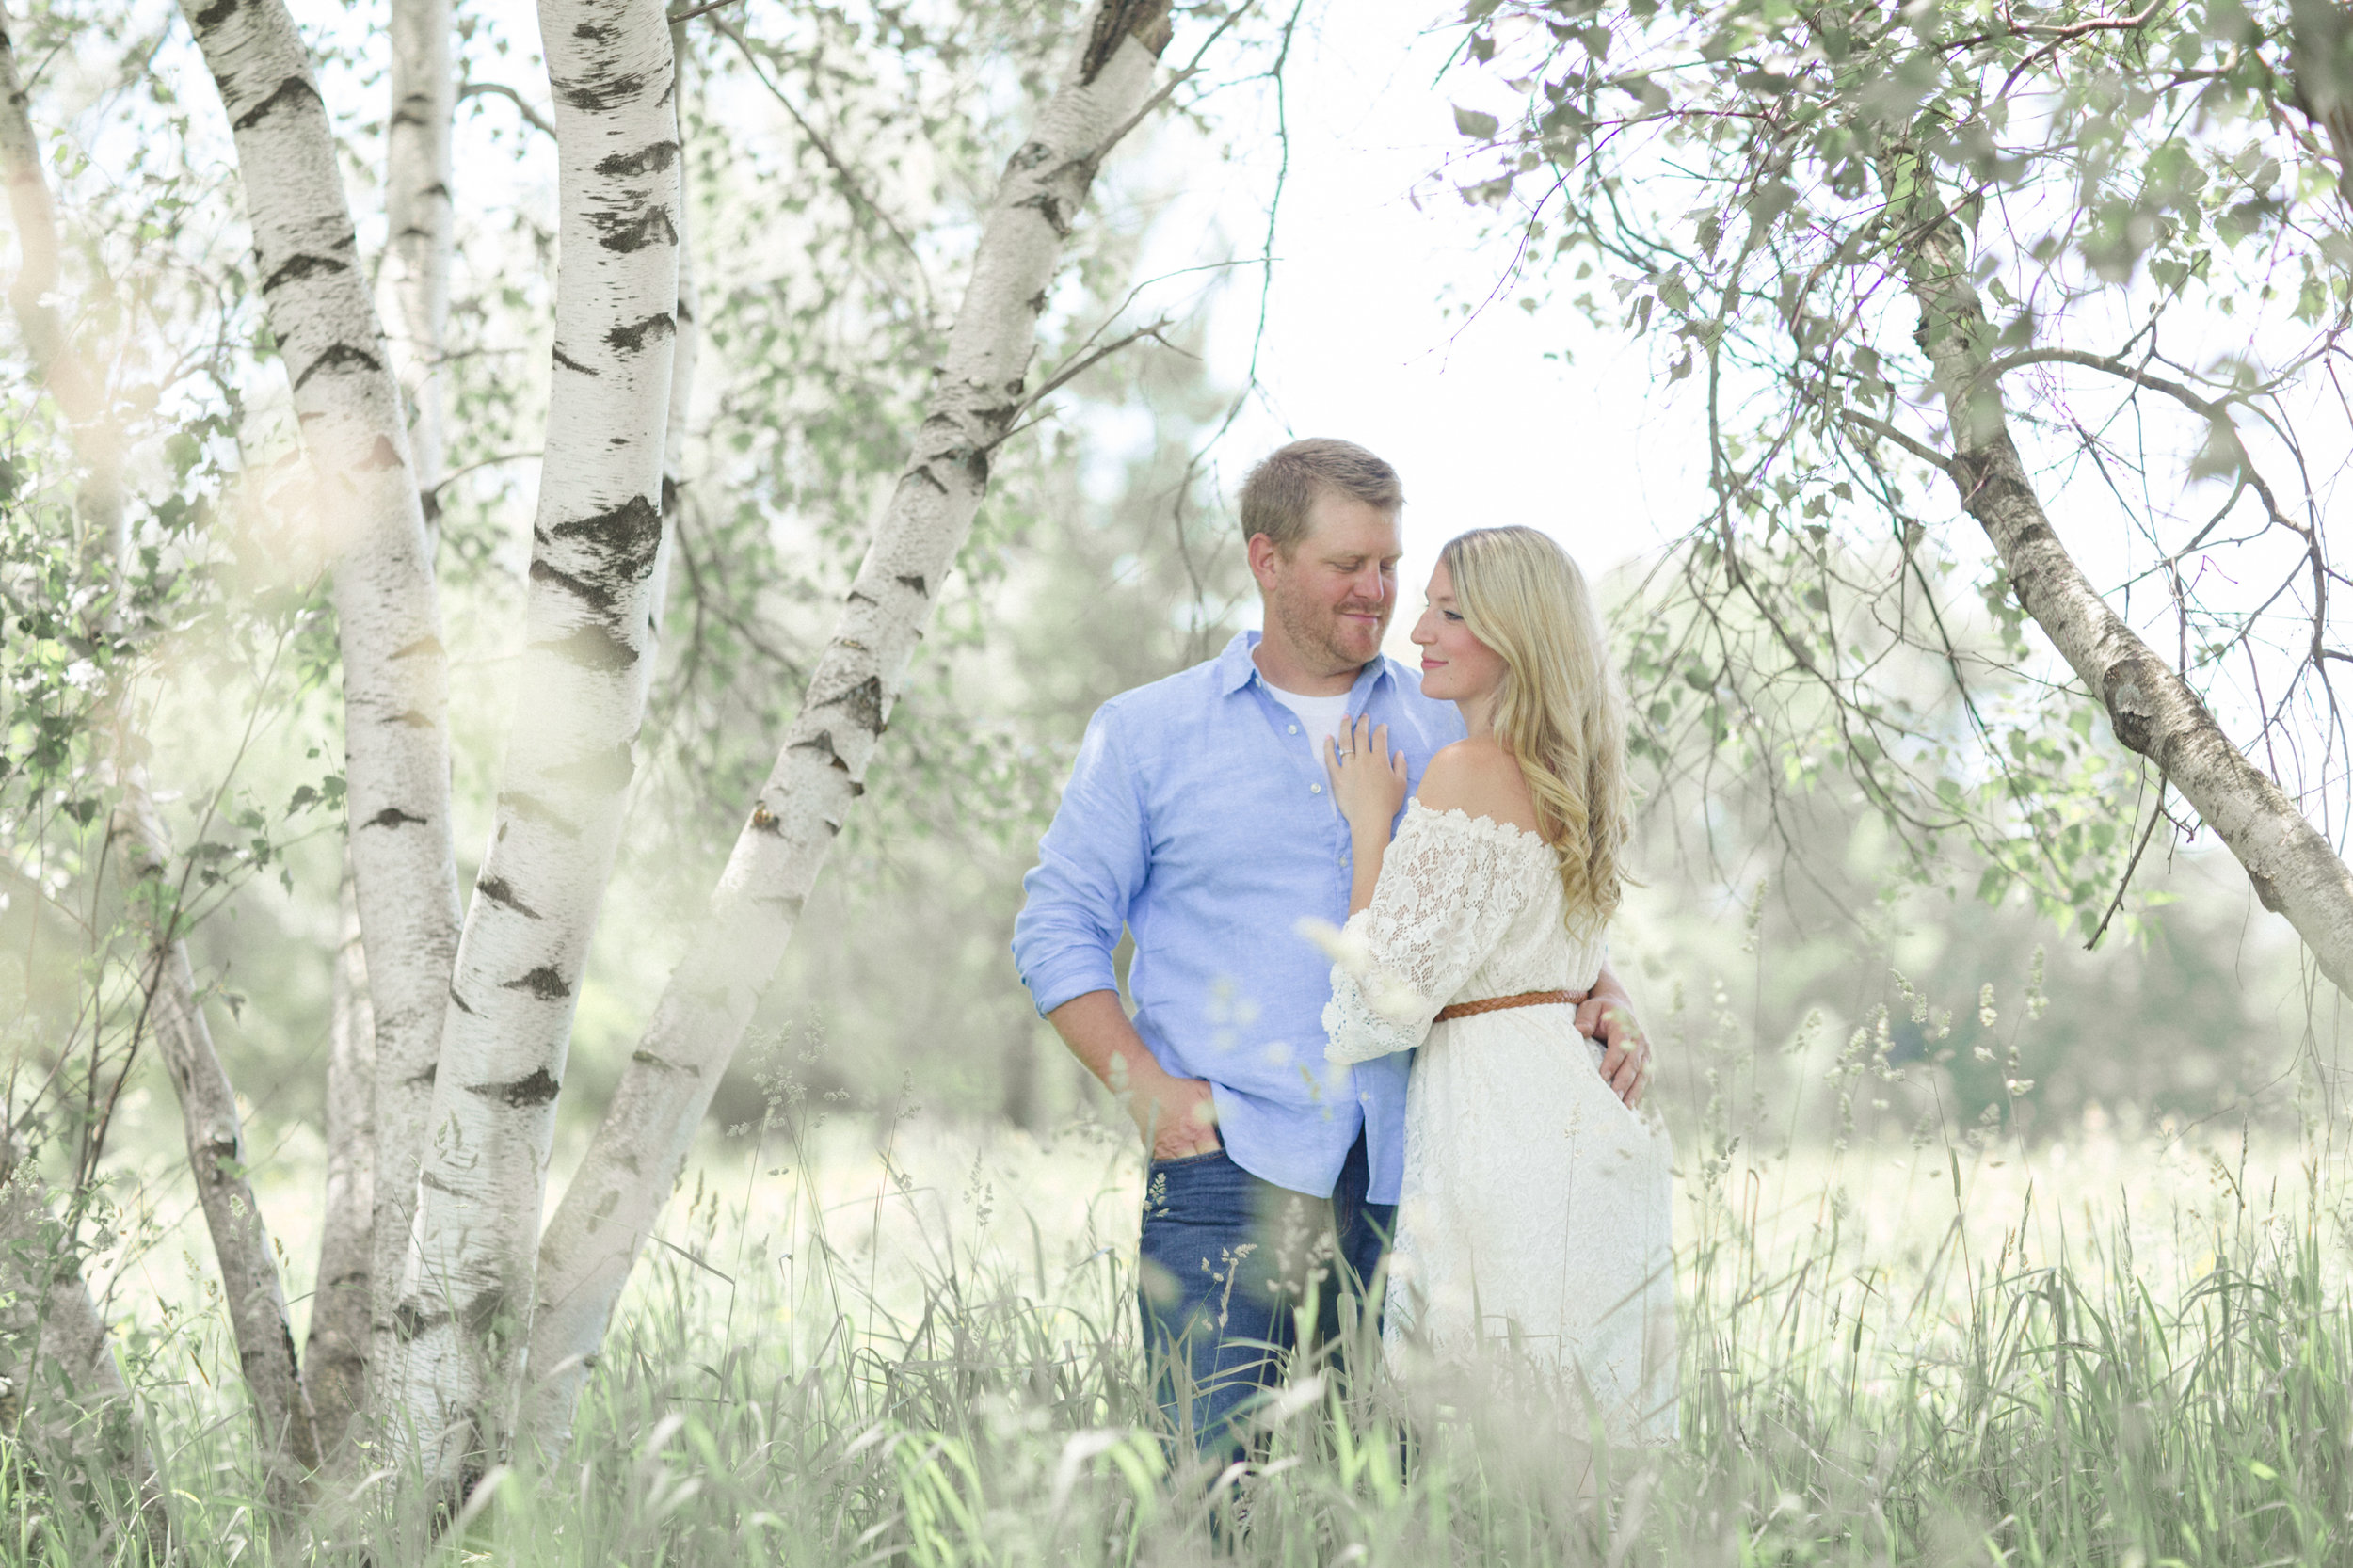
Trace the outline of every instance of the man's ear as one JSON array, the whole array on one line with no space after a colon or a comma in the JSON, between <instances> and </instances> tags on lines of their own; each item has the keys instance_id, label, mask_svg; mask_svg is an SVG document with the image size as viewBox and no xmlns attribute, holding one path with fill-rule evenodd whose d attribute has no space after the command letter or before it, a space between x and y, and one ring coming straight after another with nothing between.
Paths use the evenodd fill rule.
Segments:
<instances>
[{"instance_id":1,"label":"man's ear","mask_svg":"<svg viewBox=\"0 0 2353 1568\"><path fill-rule=\"evenodd\" d=\"M1262 588L1272 586L1277 565L1279 553L1275 545L1269 536L1262 533L1251 536L1246 544L1247 558L1253 575Z\"/></svg>"}]
</instances>

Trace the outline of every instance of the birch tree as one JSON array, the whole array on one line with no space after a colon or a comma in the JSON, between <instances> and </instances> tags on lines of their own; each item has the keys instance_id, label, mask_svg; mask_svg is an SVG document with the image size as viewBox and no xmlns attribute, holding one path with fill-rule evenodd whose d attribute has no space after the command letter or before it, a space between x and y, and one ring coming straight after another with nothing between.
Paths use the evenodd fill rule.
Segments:
<instances>
[{"instance_id":1,"label":"birch tree","mask_svg":"<svg viewBox=\"0 0 2353 1568\"><path fill-rule=\"evenodd\" d=\"M376 1054L363 938L347 854L338 895L338 932L330 976L328 1058L325 1096L326 1180L322 1197L320 1247L302 1366L323 1456L333 1456L364 1400L374 1312L374 1207L377 1160ZM392 1232L406 1241L406 1209Z\"/></svg>"},{"instance_id":2,"label":"birch tree","mask_svg":"<svg viewBox=\"0 0 2353 1568\"><path fill-rule=\"evenodd\" d=\"M441 406L451 226L447 0L395 0L384 296L394 338L379 330L317 80L282 0L224 0L182 8L218 89L234 142L269 344L283 363L317 530L328 540L344 686L351 884L340 915L327 1105L331 1159L308 1368L297 1367L274 1254L253 1199L240 1118L184 940L190 910L179 856L132 747L116 774L115 846L128 867L142 962L144 1023L181 1092L188 1147L281 1510L340 1442L363 1387L398 1471L414 1459L443 1496L503 1452L524 1378L547 1370L531 1418L559 1440L621 1287L870 762L913 652L988 490L993 458L1040 400L1100 356L1034 379L1040 316L1103 157L1160 101L1152 81L1171 29L1167 0L1108 0L1087 11L1056 89L984 208L967 295L952 323L887 301L903 343L946 342L928 394L905 391L907 455L842 615L710 904L699 952L675 976L564 1219L543 1240L537 1224L573 1016L638 759L667 559L667 520L683 495L698 331L686 262L675 31L658 5L546 0L541 19L555 108L562 248L542 477L523 611L526 632L491 840L458 940L441 648L430 525L453 433ZM821 129L763 76L832 171L859 240L897 247L923 284L924 250ZM23 294L27 344L66 342L51 284ZM58 1358L103 1383L94 1309ZM25 1163L0 1224L38 1228L40 1196ZM0 123L0 156L39 170L37 141ZM850 497L871 471L845 457L826 480ZM953 153L994 134L975 120ZM760 76L762 51L729 36Z\"/></svg>"},{"instance_id":3,"label":"birch tree","mask_svg":"<svg viewBox=\"0 0 2353 1568\"><path fill-rule=\"evenodd\" d=\"M123 853L137 882L132 897L142 905L151 935L146 986L149 1020L181 1102L187 1156L221 1277L224 1304L235 1336L240 1372L253 1405L273 1501L281 1509L293 1507L320 1455L309 1398L301 1379L276 1255L248 1173L248 1159L236 1096L221 1065L193 978L181 928L180 887L170 874L171 848L142 779L135 772L125 779L120 828Z\"/></svg>"},{"instance_id":4,"label":"birch tree","mask_svg":"<svg viewBox=\"0 0 2353 1568\"><path fill-rule=\"evenodd\" d=\"M358 917L364 940L376 1055L374 1205L394 1208L394 1220L376 1219L377 1235L400 1235L438 1062L457 926L456 875L451 825L445 657L424 515L397 387L360 260L330 129L303 43L281 0L224 0L183 8L216 85L233 134L265 310L283 360L333 554L333 595L344 673L346 797Z\"/></svg>"},{"instance_id":5,"label":"birch tree","mask_svg":"<svg viewBox=\"0 0 2353 1568\"><path fill-rule=\"evenodd\" d=\"M928 407L892 495L769 777L753 805L684 961L675 972L541 1246L540 1306L532 1334L536 1430L544 1444L559 1445L627 1275L679 1177L694 1134L865 776L919 636L986 491L991 457L1022 410L1046 294L1102 160L1147 109L1159 57L1172 36L1167 0L1099 0L1082 24L1064 78L999 183Z\"/></svg>"},{"instance_id":6,"label":"birch tree","mask_svg":"<svg viewBox=\"0 0 2353 1568\"><path fill-rule=\"evenodd\" d=\"M1673 615L1647 600L1626 643L1657 756L1673 726L1693 725L1801 789L1841 774L1916 852L1918 875L1950 880L1945 837L1974 840L1988 898L2020 885L2097 941L2175 795L2237 856L2260 902L2287 917L2328 978L2353 986L2353 884L2343 859L2348 734L2332 681L2346 658L2329 589L2344 583L2296 437L2301 384L2333 355L2347 319L2346 222L2331 115L2342 115L2343 19L2217 0L2116 14L2071 5L2024 15L1999 6L1733 12L1562 1L1469 8L1468 56L1522 84L1512 114L1457 110L1474 149L1455 176L1466 198L1497 205L1529 259L1515 281L1653 336L1669 384L1688 377L1707 428L1711 504L1673 546ZM2093 758L2080 703L2098 712L2121 753L2154 764L2144 826L2120 798L2135 768ZM1914 487L1921 472L1947 479L1990 556L1954 531ZM2053 513L2041 476L2080 455L2098 477ZM2073 680L2037 696L2029 619ZM2185 363L2168 346L2217 331L2237 334L2220 359ZM1906 682L1926 669L1943 673L1935 702L1913 701ZM2084 561L2136 560L2105 593ZM1814 693L1811 728L1769 691ZM1600 269L1618 297L1583 286Z\"/></svg>"},{"instance_id":7,"label":"birch tree","mask_svg":"<svg viewBox=\"0 0 2353 1568\"><path fill-rule=\"evenodd\" d=\"M338 1445L364 1396L367 1366L387 1364L414 1212L415 1172L430 1084L409 1080L378 1083L364 943L348 886L333 968L326 1112L329 1161L317 1279L306 1355L323 1448ZM452 119L456 99L450 0L392 0L386 169L387 249L382 276L396 329L390 342L407 411L412 474L425 523L429 569L445 452L441 364L449 307L454 223ZM382 1189L376 1184L378 1097L396 1131Z\"/></svg>"},{"instance_id":8,"label":"birch tree","mask_svg":"<svg viewBox=\"0 0 2353 1568\"><path fill-rule=\"evenodd\" d=\"M546 1169L579 984L617 847L654 650L652 591L664 537L661 500L678 297L679 150L670 34L660 5L641 0L615 9L577 0L545 0L540 18L556 112L562 245L548 430L526 606L528 628L491 846L477 879L450 990L413 1260L399 1309L399 1424L418 1444L426 1473L456 1480L501 1444L529 1329Z\"/></svg>"}]
</instances>

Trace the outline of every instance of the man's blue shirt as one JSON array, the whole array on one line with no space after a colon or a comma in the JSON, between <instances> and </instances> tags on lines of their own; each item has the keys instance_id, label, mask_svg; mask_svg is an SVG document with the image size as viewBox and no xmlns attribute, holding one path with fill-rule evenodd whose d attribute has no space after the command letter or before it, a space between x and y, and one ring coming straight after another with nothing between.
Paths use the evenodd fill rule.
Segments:
<instances>
[{"instance_id":1,"label":"man's blue shirt","mask_svg":"<svg viewBox=\"0 0 2353 1568\"><path fill-rule=\"evenodd\" d=\"M1107 701L1093 717L1036 868L1028 874L1012 950L1041 1016L1087 992L1117 988L1112 953L1125 929L1135 936L1128 983L1138 1032L1166 1071L1211 1083L1222 1141L1237 1164L1278 1187L1328 1196L1361 1127L1368 1135L1371 1202L1396 1202L1401 1175L1407 1055L1345 1067L1324 1063L1321 1015L1329 996L1329 959L1295 929L1304 916L1339 925L1347 917L1353 869L1349 830L1331 802L1325 767L1297 719L1272 696L1251 655L1259 634L1241 632L1215 659ZM1359 673L1347 710L1388 725L1390 749L1404 752L1414 788L1433 753L1465 734L1456 708L1426 698L1403 665L1381 656Z\"/></svg>"}]
</instances>

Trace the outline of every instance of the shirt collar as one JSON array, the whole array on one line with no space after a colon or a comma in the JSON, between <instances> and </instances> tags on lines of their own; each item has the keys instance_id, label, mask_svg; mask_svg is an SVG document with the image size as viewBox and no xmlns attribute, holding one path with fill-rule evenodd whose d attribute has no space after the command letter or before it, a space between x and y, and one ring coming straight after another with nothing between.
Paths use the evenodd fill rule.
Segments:
<instances>
[{"instance_id":1,"label":"shirt collar","mask_svg":"<svg viewBox=\"0 0 2353 1568\"><path fill-rule=\"evenodd\" d=\"M1221 696L1227 696L1247 686L1254 680L1262 680L1252 655L1262 635L1258 631L1238 632L1217 658L1218 691ZM1352 696L1367 695L1373 684L1391 678L1391 663L1385 654L1376 654L1375 658L1363 667L1352 688Z\"/></svg>"}]
</instances>

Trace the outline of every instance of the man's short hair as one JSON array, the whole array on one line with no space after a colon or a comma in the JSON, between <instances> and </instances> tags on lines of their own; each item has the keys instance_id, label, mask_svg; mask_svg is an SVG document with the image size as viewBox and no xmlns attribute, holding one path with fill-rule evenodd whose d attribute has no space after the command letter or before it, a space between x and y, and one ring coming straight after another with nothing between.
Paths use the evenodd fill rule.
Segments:
<instances>
[{"instance_id":1,"label":"man's short hair","mask_svg":"<svg viewBox=\"0 0 2353 1568\"><path fill-rule=\"evenodd\" d=\"M1308 439L1288 444L1268 455L1246 475L1238 502L1244 540L1265 534L1281 555L1289 559L1309 532L1309 510L1319 494L1333 490L1396 516L1404 502L1397 472L1386 462L1355 443L1333 439Z\"/></svg>"}]
</instances>

